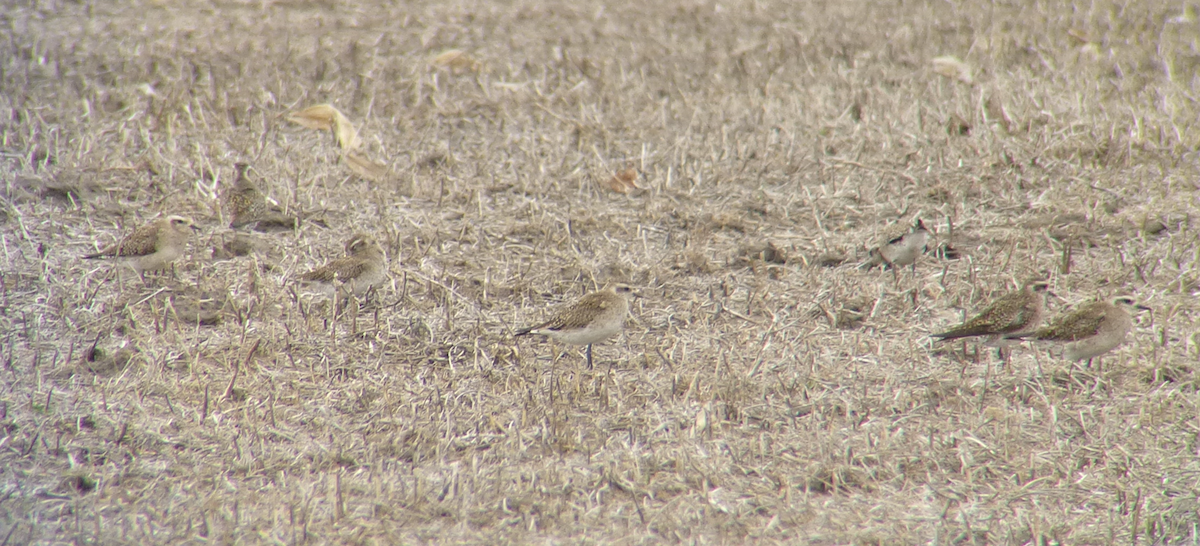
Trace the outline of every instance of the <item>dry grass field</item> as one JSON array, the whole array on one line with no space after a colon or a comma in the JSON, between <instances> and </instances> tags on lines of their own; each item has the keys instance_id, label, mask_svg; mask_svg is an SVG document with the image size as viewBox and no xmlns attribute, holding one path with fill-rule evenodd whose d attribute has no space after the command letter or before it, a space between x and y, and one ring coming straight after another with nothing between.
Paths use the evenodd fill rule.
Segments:
<instances>
[{"instance_id":1,"label":"dry grass field","mask_svg":"<svg viewBox=\"0 0 1200 546\"><path fill-rule=\"evenodd\" d=\"M1195 223L1200 212L1200 23L1193 8L1177 2L892 0L588 2L106 1L13 0L0 18L0 544L408 544L412 543L1195 544L1200 538L1200 243ZM1132 294L1148 305L1125 344L1091 367L1062 360L1052 347L1018 346L1005 367L989 347L929 339L1037 272L1051 275L1053 315L1093 298ZM511 334L586 292L619 280L639 288L624 334L595 347L596 367L588 370L579 349ZM375 234L388 253L390 274L382 289L334 314L328 301L296 292L293 277L336 256L355 230ZM141 279L109 262L78 259L161 214L190 215L200 228L174 272ZM294 231L230 230L216 196L233 181L235 162L248 162L270 198L304 218ZM870 245L921 217L953 255L928 254L900 273L859 267ZM290 122L288 113L329 102L355 123L365 153L388 169L368 180L349 169L332 135ZM613 192L608 181L630 166L639 174L634 192Z\"/></svg>"}]
</instances>

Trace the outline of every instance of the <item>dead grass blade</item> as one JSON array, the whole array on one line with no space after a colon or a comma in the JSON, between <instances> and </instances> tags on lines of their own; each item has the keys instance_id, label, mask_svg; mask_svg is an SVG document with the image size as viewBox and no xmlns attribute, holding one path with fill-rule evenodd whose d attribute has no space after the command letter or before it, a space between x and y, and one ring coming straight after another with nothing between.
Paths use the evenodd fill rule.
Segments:
<instances>
[{"instance_id":1,"label":"dead grass blade","mask_svg":"<svg viewBox=\"0 0 1200 546\"><path fill-rule=\"evenodd\" d=\"M933 68L936 73L945 77L956 79L967 84L974 84L972 69L968 64L953 56L948 56L935 57L932 61Z\"/></svg>"},{"instance_id":2,"label":"dead grass blade","mask_svg":"<svg viewBox=\"0 0 1200 546\"><path fill-rule=\"evenodd\" d=\"M382 180L388 174L389 170L385 163L375 160L363 153L352 150L347 150L343 155L344 162L354 173L367 180L376 181Z\"/></svg>"},{"instance_id":3,"label":"dead grass blade","mask_svg":"<svg viewBox=\"0 0 1200 546\"><path fill-rule=\"evenodd\" d=\"M984 109L986 114L990 122L997 123L1003 128L1005 132L1011 133L1016 130L1016 125L1006 109L1000 99L994 96L990 96L985 100Z\"/></svg>"},{"instance_id":4,"label":"dead grass blade","mask_svg":"<svg viewBox=\"0 0 1200 546\"><path fill-rule=\"evenodd\" d=\"M456 49L452 49L443 52L435 56L430 62L431 65L442 68L448 68L455 71L477 71L482 65L466 52Z\"/></svg>"},{"instance_id":5,"label":"dead grass blade","mask_svg":"<svg viewBox=\"0 0 1200 546\"><path fill-rule=\"evenodd\" d=\"M303 109L298 112L294 112L287 115L287 119L292 122L299 124L307 128L317 130L333 130L335 117L341 114L335 108L328 104L320 104Z\"/></svg>"}]
</instances>

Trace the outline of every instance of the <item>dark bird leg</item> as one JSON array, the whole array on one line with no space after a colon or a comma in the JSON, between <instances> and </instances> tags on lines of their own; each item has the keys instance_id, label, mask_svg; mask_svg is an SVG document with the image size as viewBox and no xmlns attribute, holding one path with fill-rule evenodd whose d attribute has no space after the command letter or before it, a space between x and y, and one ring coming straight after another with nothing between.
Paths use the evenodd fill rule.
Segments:
<instances>
[{"instance_id":1,"label":"dark bird leg","mask_svg":"<svg viewBox=\"0 0 1200 546\"><path fill-rule=\"evenodd\" d=\"M587 359L587 367L590 371L593 367L592 344L588 344L586 349Z\"/></svg>"}]
</instances>

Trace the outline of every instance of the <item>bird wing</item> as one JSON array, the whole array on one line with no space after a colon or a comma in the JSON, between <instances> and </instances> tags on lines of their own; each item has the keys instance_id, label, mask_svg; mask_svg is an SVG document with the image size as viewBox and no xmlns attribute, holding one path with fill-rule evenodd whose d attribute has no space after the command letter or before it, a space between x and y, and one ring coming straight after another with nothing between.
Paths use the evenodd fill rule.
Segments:
<instances>
[{"instance_id":1,"label":"bird wing","mask_svg":"<svg viewBox=\"0 0 1200 546\"><path fill-rule=\"evenodd\" d=\"M157 223L139 228L118 242L97 253L87 255L83 258L116 257L134 257L150 255L156 252L159 227Z\"/></svg>"},{"instance_id":2,"label":"bird wing","mask_svg":"<svg viewBox=\"0 0 1200 546\"><path fill-rule=\"evenodd\" d=\"M1040 330L1033 335L1034 339L1056 341L1073 341L1094 335L1098 332L1106 317L1105 310L1082 310L1067 316Z\"/></svg>"},{"instance_id":3,"label":"bird wing","mask_svg":"<svg viewBox=\"0 0 1200 546\"><path fill-rule=\"evenodd\" d=\"M336 259L321 267L304 274L300 278L307 281L316 281L329 283L334 281L347 282L360 276L370 264L358 257L351 256Z\"/></svg>"},{"instance_id":4,"label":"bird wing","mask_svg":"<svg viewBox=\"0 0 1200 546\"><path fill-rule=\"evenodd\" d=\"M226 209L232 219L231 227L238 228L256 221L262 217L267 208L265 199L260 192L253 188L234 187L228 195L226 201Z\"/></svg>"},{"instance_id":5,"label":"bird wing","mask_svg":"<svg viewBox=\"0 0 1200 546\"><path fill-rule=\"evenodd\" d=\"M1010 332L1020 328L1026 324L1029 311L1024 303L1019 301L1024 295L1019 293L1000 298L990 306L966 323L947 331L933 336L945 339L954 339L964 337L1004 333Z\"/></svg>"},{"instance_id":6,"label":"bird wing","mask_svg":"<svg viewBox=\"0 0 1200 546\"><path fill-rule=\"evenodd\" d=\"M585 296L576 303L560 311L544 322L535 326L518 330L515 335L523 335L536 330L549 330L558 331L585 328L597 317L594 311L607 309L612 304L603 293L593 293Z\"/></svg>"}]
</instances>

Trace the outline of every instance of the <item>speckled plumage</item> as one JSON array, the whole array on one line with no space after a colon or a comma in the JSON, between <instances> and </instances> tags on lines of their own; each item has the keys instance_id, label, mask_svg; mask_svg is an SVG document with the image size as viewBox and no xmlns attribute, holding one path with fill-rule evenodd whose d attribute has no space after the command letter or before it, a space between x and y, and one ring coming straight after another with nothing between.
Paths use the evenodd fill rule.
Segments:
<instances>
[{"instance_id":1,"label":"speckled plumage","mask_svg":"<svg viewBox=\"0 0 1200 546\"><path fill-rule=\"evenodd\" d=\"M565 344L588 346L588 364L591 368L591 345L617 335L622 329L629 310L628 295L633 291L627 284L613 284L602 290L590 293L555 313L550 319L534 326L515 331L516 336L531 334L542 335Z\"/></svg>"},{"instance_id":2,"label":"speckled plumage","mask_svg":"<svg viewBox=\"0 0 1200 546\"><path fill-rule=\"evenodd\" d=\"M1124 342L1133 325L1130 310L1147 310L1148 308L1137 304L1131 297L1117 297L1110 301L1096 301L1082 305L1074 311L1058 317L1047 326L1024 337L1032 340L1057 342L1065 344L1063 354L1064 358L1075 361L1082 360L1090 360L1114 349Z\"/></svg>"},{"instance_id":3,"label":"speckled plumage","mask_svg":"<svg viewBox=\"0 0 1200 546\"><path fill-rule=\"evenodd\" d=\"M1026 281L1020 290L1003 295L973 318L954 328L931 336L944 340L976 336L990 336L995 340L1002 337L1010 337L1033 331L1044 320L1045 310L1045 295L1049 284L1041 278L1033 278Z\"/></svg>"},{"instance_id":4,"label":"speckled plumage","mask_svg":"<svg viewBox=\"0 0 1200 546\"><path fill-rule=\"evenodd\" d=\"M339 287L347 292L356 295L362 295L372 287L381 284L386 277L387 265L382 247L369 235L359 233L352 236L346 244L347 256L335 259L325 265L303 274L299 277L301 281L321 286L328 290Z\"/></svg>"},{"instance_id":5,"label":"speckled plumage","mask_svg":"<svg viewBox=\"0 0 1200 546\"><path fill-rule=\"evenodd\" d=\"M154 221L138 228L117 242L96 253L85 255L84 259L107 258L120 259L130 266L140 275L147 271L164 269L184 254L192 230L196 229L192 219L183 216L171 215Z\"/></svg>"},{"instance_id":6,"label":"speckled plumage","mask_svg":"<svg viewBox=\"0 0 1200 546\"><path fill-rule=\"evenodd\" d=\"M253 224L255 229L261 230L273 227L288 229L295 228L296 218L283 213L278 207L271 205L248 173L249 165L242 163L235 164L236 176L233 185L222 194L223 211L230 220L230 227L235 229Z\"/></svg>"}]
</instances>

